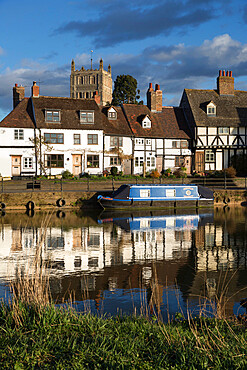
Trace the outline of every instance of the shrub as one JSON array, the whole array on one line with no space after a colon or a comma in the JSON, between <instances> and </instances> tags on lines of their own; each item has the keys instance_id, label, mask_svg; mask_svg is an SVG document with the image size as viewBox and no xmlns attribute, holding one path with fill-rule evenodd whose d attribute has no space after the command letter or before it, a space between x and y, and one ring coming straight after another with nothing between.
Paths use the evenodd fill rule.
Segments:
<instances>
[{"instance_id":1,"label":"shrub","mask_svg":"<svg viewBox=\"0 0 247 370\"><path fill-rule=\"evenodd\" d=\"M118 172L118 171L117 167L113 166L112 168L111 166L111 174L112 176L116 176Z\"/></svg>"},{"instance_id":2,"label":"shrub","mask_svg":"<svg viewBox=\"0 0 247 370\"><path fill-rule=\"evenodd\" d=\"M233 167L231 166L227 168L223 171L226 173L226 177L231 178L232 178L236 177L236 173L237 173L236 169Z\"/></svg>"},{"instance_id":3,"label":"shrub","mask_svg":"<svg viewBox=\"0 0 247 370\"><path fill-rule=\"evenodd\" d=\"M172 173L174 174L176 178L186 178L187 176L186 171L185 173L186 169L185 167L182 167L177 169Z\"/></svg>"},{"instance_id":4,"label":"shrub","mask_svg":"<svg viewBox=\"0 0 247 370\"><path fill-rule=\"evenodd\" d=\"M247 154L243 155L244 154L240 154L232 156L230 162L231 166L235 168L238 176L247 176Z\"/></svg>"},{"instance_id":5,"label":"shrub","mask_svg":"<svg viewBox=\"0 0 247 370\"><path fill-rule=\"evenodd\" d=\"M70 179L74 177L73 174L70 173L70 171L66 170L62 172L62 178L65 179Z\"/></svg>"},{"instance_id":6,"label":"shrub","mask_svg":"<svg viewBox=\"0 0 247 370\"><path fill-rule=\"evenodd\" d=\"M153 170L152 170L150 174L150 177L153 178L159 178L160 176L160 174L157 169Z\"/></svg>"}]
</instances>

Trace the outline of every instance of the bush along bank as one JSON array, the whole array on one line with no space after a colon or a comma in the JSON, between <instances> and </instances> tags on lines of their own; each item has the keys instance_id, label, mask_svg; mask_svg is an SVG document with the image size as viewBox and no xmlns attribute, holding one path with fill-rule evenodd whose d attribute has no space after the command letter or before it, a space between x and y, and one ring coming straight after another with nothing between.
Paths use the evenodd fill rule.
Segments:
<instances>
[{"instance_id":1,"label":"bush along bank","mask_svg":"<svg viewBox=\"0 0 247 370\"><path fill-rule=\"evenodd\" d=\"M38 306L16 302L14 306L2 304L0 308L0 323L1 327L0 346L0 368L23 369L39 368L46 369L94 369L98 368L113 369L165 369L169 368L190 369L206 369L210 368L221 369L242 369L247 368L247 330L242 326L222 320L201 318L190 320L180 320L165 324L157 321L155 317L150 319L142 317L120 317L110 318L93 316L89 314L79 314L71 309L58 308L52 305Z\"/></svg>"}]
</instances>

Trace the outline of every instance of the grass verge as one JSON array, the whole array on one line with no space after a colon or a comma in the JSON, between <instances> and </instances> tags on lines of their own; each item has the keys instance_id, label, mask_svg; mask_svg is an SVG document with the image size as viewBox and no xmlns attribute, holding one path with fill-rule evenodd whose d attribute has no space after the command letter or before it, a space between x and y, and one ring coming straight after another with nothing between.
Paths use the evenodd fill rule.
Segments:
<instances>
[{"instance_id":1,"label":"grass verge","mask_svg":"<svg viewBox=\"0 0 247 370\"><path fill-rule=\"evenodd\" d=\"M113 369L119 368L124 369L203 369L213 368L242 369L247 368L247 332L245 328L236 324L221 320L201 318L164 324L159 322L154 318L150 320L140 317L129 317L101 318L88 314L80 315L71 309L58 308L52 305L40 307L19 303L18 312L21 313L21 321L16 322L12 307L2 304L0 308L0 323L1 327L0 346L0 369L46 369L94 369L98 368Z\"/></svg>"}]
</instances>

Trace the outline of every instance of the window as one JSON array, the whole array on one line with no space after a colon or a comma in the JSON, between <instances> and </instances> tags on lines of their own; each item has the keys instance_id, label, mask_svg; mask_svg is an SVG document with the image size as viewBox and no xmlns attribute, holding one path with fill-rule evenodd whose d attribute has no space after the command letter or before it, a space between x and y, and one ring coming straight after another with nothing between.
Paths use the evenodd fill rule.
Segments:
<instances>
[{"instance_id":1,"label":"window","mask_svg":"<svg viewBox=\"0 0 247 370\"><path fill-rule=\"evenodd\" d=\"M64 142L64 134L60 133L45 133L44 135L44 139L45 143L59 144L63 144Z\"/></svg>"},{"instance_id":2,"label":"window","mask_svg":"<svg viewBox=\"0 0 247 370\"><path fill-rule=\"evenodd\" d=\"M188 148L188 142L186 141L181 141L180 143L180 147L184 149L187 148Z\"/></svg>"},{"instance_id":3,"label":"window","mask_svg":"<svg viewBox=\"0 0 247 370\"><path fill-rule=\"evenodd\" d=\"M175 167L183 167L184 165L184 157L182 156L176 156L175 159Z\"/></svg>"},{"instance_id":4,"label":"window","mask_svg":"<svg viewBox=\"0 0 247 370\"><path fill-rule=\"evenodd\" d=\"M32 169L33 167L33 158L31 157L26 157L28 158L23 158L23 168L26 169Z\"/></svg>"},{"instance_id":5,"label":"window","mask_svg":"<svg viewBox=\"0 0 247 370\"><path fill-rule=\"evenodd\" d=\"M81 144L80 138L80 134L74 134L74 144L77 145Z\"/></svg>"},{"instance_id":6,"label":"window","mask_svg":"<svg viewBox=\"0 0 247 370\"><path fill-rule=\"evenodd\" d=\"M150 197L150 189L140 189L140 196L141 198L145 198Z\"/></svg>"},{"instance_id":7,"label":"window","mask_svg":"<svg viewBox=\"0 0 247 370\"><path fill-rule=\"evenodd\" d=\"M155 167L155 157L147 157L147 167Z\"/></svg>"},{"instance_id":8,"label":"window","mask_svg":"<svg viewBox=\"0 0 247 370\"><path fill-rule=\"evenodd\" d=\"M151 119L150 121L149 117L145 117L142 122L142 127L145 128L151 128Z\"/></svg>"},{"instance_id":9,"label":"window","mask_svg":"<svg viewBox=\"0 0 247 370\"><path fill-rule=\"evenodd\" d=\"M60 122L60 111L58 110L46 110L45 112L45 116L46 122Z\"/></svg>"},{"instance_id":10,"label":"window","mask_svg":"<svg viewBox=\"0 0 247 370\"><path fill-rule=\"evenodd\" d=\"M216 116L216 105L215 107L213 103L210 103L207 107L207 115L210 116Z\"/></svg>"},{"instance_id":11,"label":"window","mask_svg":"<svg viewBox=\"0 0 247 370\"><path fill-rule=\"evenodd\" d=\"M214 162L215 158L215 152L214 154L213 150L206 150L205 153L205 162Z\"/></svg>"},{"instance_id":12,"label":"window","mask_svg":"<svg viewBox=\"0 0 247 370\"><path fill-rule=\"evenodd\" d=\"M145 145L151 145L151 139L146 139L145 143L147 144Z\"/></svg>"},{"instance_id":13,"label":"window","mask_svg":"<svg viewBox=\"0 0 247 370\"><path fill-rule=\"evenodd\" d=\"M220 135L221 134L225 134L225 135L229 134L229 127L219 127L218 131Z\"/></svg>"},{"instance_id":14,"label":"window","mask_svg":"<svg viewBox=\"0 0 247 370\"><path fill-rule=\"evenodd\" d=\"M111 119L117 119L117 112L115 111L108 111L108 118Z\"/></svg>"},{"instance_id":15,"label":"window","mask_svg":"<svg viewBox=\"0 0 247 370\"><path fill-rule=\"evenodd\" d=\"M48 168L56 167L59 168L63 168L64 166L64 155L62 154L49 154L45 155L45 166Z\"/></svg>"},{"instance_id":16,"label":"window","mask_svg":"<svg viewBox=\"0 0 247 370\"><path fill-rule=\"evenodd\" d=\"M80 122L83 124L93 124L94 122L94 112L92 111L80 111Z\"/></svg>"},{"instance_id":17,"label":"window","mask_svg":"<svg viewBox=\"0 0 247 370\"><path fill-rule=\"evenodd\" d=\"M143 166L143 164L144 158L142 157L135 157L135 165L136 167Z\"/></svg>"},{"instance_id":18,"label":"window","mask_svg":"<svg viewBox=\"0 0 247 370\"><path fill-rule=\"evenodd\" d=\"M172 148L180 148L185 149L183 148L188 148L188 142L186 141L172 141Z\"/></svg>"},{"instance_id":19,"label":"window","mask_svg":"<svg viewBox=\"0 0 247 370\"><path fill-rule=\"evenodd\" d=\"M143 145L144 143L144 139L135 139L136 146L137 145Z\"/></svg>"},{"instance_id":20,"label":"window","mask_svg":"<svg viewBox=\"0 0 247 370\"><path fill-rule=\"evenodd\" d=\"M110 165L121 165L121 161L120 158L116 157L110 157Z\"/></svg>"},{"instance_id":21,"label":"window","mask_svg":"<svg viewBox=\"0 0 247 370\"><path fill-rule=\"evenodd\" d=\"M123 138L121 137L110 137L110 146L118 147L123 146Z\"/></svg>"},{"instance_id":22,"label":"window","mask_svg":"<svg viewBox=\"0 0 247 370\"><path fill-rule=\"evenodd\" d=\"M22 129L15 129L14 132L14 139L17 140L24 140L24 130Z\"/></svg>"},{"instance_id":23,"label":"window","mask_svg":"<svg viewBox=\"0 0 247 370\"><path fill-rule=\"evenodd\" d=\"M99 168L99 155L87 155L87 167L92 168Z\"/></svg>"},{"instance_id":24,"label":"window","mask_svg":"<svg viewBox=\"0 0 247 370\"><path fill-rule=\"evenodd\" d=\"M88 139L88 144L90 144L97 145L98 143L98 135L96 134L89 134L87 135Z\"/></svg>"}]
</instances>

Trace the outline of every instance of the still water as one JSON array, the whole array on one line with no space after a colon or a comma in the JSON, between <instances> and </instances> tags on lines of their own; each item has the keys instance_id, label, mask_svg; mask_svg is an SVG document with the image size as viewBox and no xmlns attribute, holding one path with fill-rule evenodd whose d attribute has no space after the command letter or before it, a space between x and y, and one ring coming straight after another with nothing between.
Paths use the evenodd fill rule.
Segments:
<instances>
[{"instance_id":1,"label":"still water","mask_svg":"<svg viewBox=\"0 0 247 370\"><path fill-rule=\"evenodd\" d=\"M205 309L210 312L219 308L217 303L222 302L228 315L246 312L238 302L247 296L247 207L220 209L182 212L166 211L145 211L131 214L121 213L82 214L74 212L42 213L29 214L19 213L2 215L0 219L0 298L9 300L9 283L13 282L20 271L31 276L33 263L41 235L45 235L41 248L42 260L46 262L46 272L50 277L51 296L57 304L72 298L78 310L84 310L85 306L94 312L105 314L130 314L134 312L159 310L164 317L173 316L178 312L186 313L188 309L196 315L206 299Z\"/></svg>"}]
</instances>

